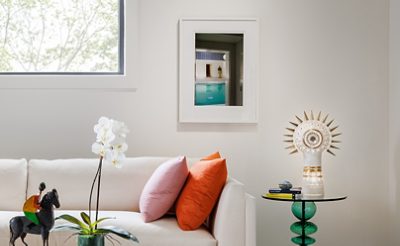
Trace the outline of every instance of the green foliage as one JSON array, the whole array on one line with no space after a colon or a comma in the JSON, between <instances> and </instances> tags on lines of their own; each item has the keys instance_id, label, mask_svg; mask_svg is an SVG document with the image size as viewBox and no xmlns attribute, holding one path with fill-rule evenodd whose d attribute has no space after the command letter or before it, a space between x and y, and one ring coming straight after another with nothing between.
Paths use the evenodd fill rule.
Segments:
<instances>
[{"instance_id":1,"label":"green foliage","mask_svg":"<svg viewBox=\"0 0 400 246\"><path fill-rule=\"evenodd\" d=\"M119 0L75 0L71 1L49 0L0 0L0 72L91 72L118 72L119 28Z\"/></svg>"},{"instance_id":2,"label":"green foliage","mask_svg":"<svg viewBox=\"0 0 400 246\"><path fill-rule=\"evenodd\" d=\"M111 234L118 236L124 239L130 240L134 242L139 243L138 239L133 235L129 232L123 229L117 227L111 226L107 226L99 228L95 228L98 224L106 220L115 219L111 217L104 217L92 222L89 216L85 212L81 212L82 221L72 216L67 214L61 215L55 219L57 220L62 219L72 224L64 224L55 226L51 231L60 231L69 230L75 232L73 235L85 235L89 236L98 235L105 235L106 238Z\"/></svg>"}]
</instances>

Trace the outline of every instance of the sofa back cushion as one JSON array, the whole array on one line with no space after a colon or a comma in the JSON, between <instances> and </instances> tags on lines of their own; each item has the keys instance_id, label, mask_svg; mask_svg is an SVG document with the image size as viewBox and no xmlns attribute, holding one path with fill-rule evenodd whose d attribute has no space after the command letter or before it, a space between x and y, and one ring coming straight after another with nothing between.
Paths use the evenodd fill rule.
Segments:
<instances>
[{"instance_id":1,"label":"sofa back cushion","mask_svg":"<svg viewBox=\"0 0 400 246\"><path fill-rule=\"evenodd\" d=\"M27 161L24 159L17 160L1 159L0 162L0 190L1 198L0 207L0 211L21 211L24 204L26 198L27 172Z\"/></svg>"},{"instance_id":2,"label":"sofa back cushion","mask_svg":"<svg viewBox=\"0 0 400 246\"><path fill-rule=\"evenodd\" d=\"M91 186L98 167L99 159L61 159L59 160L30 160L28 166L28 196L38 192L38 186L41 181L45 182L47 186L46 192L53 188L57 189L62 210L87 210L90 191ZM112 165L103 162L101 181L100 203L99 210L139 211L139 203L140 195L147 181L158 166L170 158L162 157L140 157L138 158L127 158L123 163L121 168L117 168ZM95 186L92 203L92 208L95 208L96 186Z\"/></svg>"}]
</instances>

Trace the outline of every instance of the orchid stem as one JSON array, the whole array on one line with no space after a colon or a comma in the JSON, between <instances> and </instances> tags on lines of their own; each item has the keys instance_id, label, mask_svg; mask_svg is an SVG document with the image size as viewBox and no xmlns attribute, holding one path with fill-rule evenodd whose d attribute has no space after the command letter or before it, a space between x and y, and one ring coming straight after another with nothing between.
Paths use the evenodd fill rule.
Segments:
<instances>
[{"instance_id":1,"label":"orchid stem","mask_svg":"<svg viewBox=\"0 0 400 246\"><path fill-rule=\"evenodd\" d=\"M100 188L101 180L101 176L102 162L103 158L101 156L99 164L98 179L98 186L97 191L96 212L95 221L99 220L98 219L99 202ZM95 226L95 229L97 229L97 223Z\"/></svg>"},{"instance_id":2,"label":"orchid stem","mask_svg":"<svg viewBox=\"0 0 400 246\"><path fill-rule=\"evenodd\" d=\"M90 193L89 200L89 204L88 209L89 217L91 220L91 205L92 197L94 186L98 178L99 174L101 171L102 161L103 157L101 155L98 168L96 174L92 183ZM97 199L98 201L98 196Z\"/></svg>"}]
</instances>

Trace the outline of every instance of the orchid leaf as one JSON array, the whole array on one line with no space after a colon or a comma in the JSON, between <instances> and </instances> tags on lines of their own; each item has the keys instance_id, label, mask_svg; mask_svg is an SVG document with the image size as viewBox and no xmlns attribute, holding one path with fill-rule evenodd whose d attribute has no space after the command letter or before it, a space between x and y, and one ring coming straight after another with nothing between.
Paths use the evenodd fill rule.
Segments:
<instances>
[{"instance_id":1,"label":"orchid leaf","mask_svg":"<svg viewBox=\"0 0 400 246\"><path fill-rule=\"evenodd\" d=\"M63 231L70 230L81 231L81 228L77 226L73 225L69 225L63 224L65 225L59 225L55 226L50 230L53 231Z\"/></svg>"},{"instance_id":2,"label":"orchid leaf","mask_svg":"<svg viewBox=\"0 0 400 246\"><path fill-rule=\"evenodd\" d=\"M88 226L83 223L78 219L70 215L64 214L56 218L57 219L63 219L71 223L79 226L80 228L85 229L89 229Z\"/></svg>"},{"instance_id":3,"label":"orchid leaf","mask_svg":"<svg viewBox=\"0 0 400 246\"><path fill-rule=\"evenodd\" d=\"M110 233L114 234L122 238L133 241L139 243L138 239L133 235L127 231L123 229L112 226L106 226L108 227L104 227L97 229L97 233L101 233L105 234Z\"/></svg>"},{"instance_id":4,"label":"orchid leaf","mask_svg":"<svg viewBox=\"0 0 400 246\"><path fill-rule=\"evenodd\" d=\"M83 221L88 225L91 230L92 228L91 221L89 216L84 212L81 212L80 214Z\"/></svg>"},{"instance_id":5,"label":"orchid leaf","mask_svg":"<svg viewBox=\"0 0 400 246\"><path fill-rule=\"evenodd\" d=\"M80 234L81 235L92 235L93 234L93 230L92 230L88 228L86 229L81 229Z\"/></svg>"},{"instance_id":6,"label":"orchid leaf","mask_svg":"<svg viewBox=\"0 0 400 246\"><path fill-rule=\"evenodd\" d=\"M93 223L93 224L91 225L93 229L95 226L103 221L111 219L117 219L114 217L103 217L105 218L101 218L94 222Z\"/></svg>"}]
</instances>

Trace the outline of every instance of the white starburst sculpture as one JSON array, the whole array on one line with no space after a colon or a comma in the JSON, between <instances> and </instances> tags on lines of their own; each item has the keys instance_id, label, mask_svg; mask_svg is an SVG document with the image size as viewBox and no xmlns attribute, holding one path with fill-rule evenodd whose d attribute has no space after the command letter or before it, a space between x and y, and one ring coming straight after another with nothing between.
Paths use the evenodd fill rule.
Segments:
<instances>
[{"instance_id":1,"label":"white starburst sculpture","mask_svg":"<svg viewBox=\"0 0 400 246\"><path fill-rule=\"evenodd\" d=\"M340 140L333 139L342 133L334 133L338 126L330 128L334 120L332 119L327 124L328 117L328 113L322 120L321 115L321 111L315 118L312 110L309 116L305 111L304 114L304 120L295 115L298 122L299 123L289 122L295 128L285 128L291 133L284 136L290 138L284 141L292 144L285 148L291 150L290 154L301 152L303 153L304 159L303 179L302 190L303 196L310 197L324 197L324 187L321 163L322 152L326 151L334 156L333 149L339 149L335 144L340 143Z\"/></svg>"}]
</instances>

